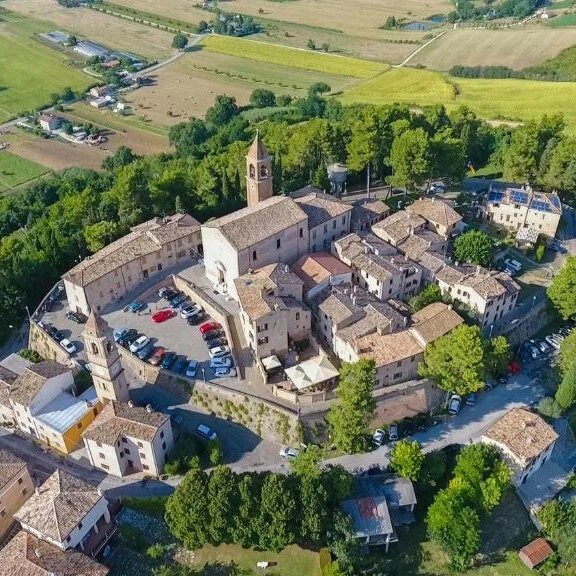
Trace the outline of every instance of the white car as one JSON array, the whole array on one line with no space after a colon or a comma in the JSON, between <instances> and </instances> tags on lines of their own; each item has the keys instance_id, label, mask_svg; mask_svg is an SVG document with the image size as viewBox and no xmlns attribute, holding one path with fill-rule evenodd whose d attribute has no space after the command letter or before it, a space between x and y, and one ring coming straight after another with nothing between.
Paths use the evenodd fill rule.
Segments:
<instances>
[{"instance_id":1,"label":"white car","mask_svg":"<svg viewBox=\"0 0 576 576\"><path fill-rule=\"evenodd\" d=\"M235 377L236 375L236 370L233 368L221 367L219 367L215 369L214 373L214 377L217 378L222 378Z\"/></svg>"},{"instance_id":2,"label":"white car","mask_svg":"<svg viewBox=\"0 0 576 576\"><path fill-rule=\"evenodd\" d=\"M181 309L181 317L185 319L186 319L192 316L196 315L203 310L202 307L197 304L187 304L186 306Z\"/></svg>"},{"instance_id":3,"label":"white car","mask_svg":"<svg viewBox=\"0 0 576 576\"><path fill-rule=\"evenodd\" d=\"M218 435L207 426L200 423L196 429L196 434L207 440L216 440Z\"/></svg>"},{"instance_id":4,"label":"white car","mask_svg":"<svg viewBox=\"0 0 576 576\"><path fill-rule=\"evenodd\" d=\"M190 361L186 369L185 376L191 378L195 378L197 373L198 365L199 364L197 360L190 360Z\"/></svg>"},{"instance_id":5,"label":"white car","mask_svg":"<svg viewBox=\"0 0 576 576\"><path fill-rule=\"evenodd\" d=\"M372 439L372 445L375 447L380 447L384 441L386 435L385 431L381 429L377 429L374 433Z\"/></svg>"},{"instance_id":6,"label":"white car","mask_svg":"<svg viewBox=\"0 0 576 576\"><path fill-rule=\"evenodd\" d=\"M297 457L299 453L298 449L287 447L282 447L279 452L279 455L283 458L291 459Z\"/></svg>"},{"instance_id":7,"label":"white car","mask_svg":"<svg viewBox=\"0 0 576 576\"><path fill-rule=\"evenodd\" d=\"M450 398L448 411L451 415L455 415L459 413L461 407L462 401L462 400L461 396L454 394Z\"/></svg>"},{"instance_id":8,"label":"white car","mask_svg":"<svg viewBox=\"0 0 576 576\"><path fill-rule=\"evenodd\" d=\"M559 349L560 347L560 341L555 338L554 339L554 335L549 335L544 338L544 339L547 343L555 349Z\"/></svg>"},{"instance_id":9,"label":"white car","mask_svg":"<svg viewBox=\"0 0 576 576\"><path fill-rule=\"evenodd\" d=\"M129 348L130 352L134 353L134 354L146 346L150 343L150 339L144 335L142 336L141 336L131 344Z\"/></svg>"},{"instance_id":10,"label":"white car","mask_svg":"<svg viewBox=\"0 0 576 576\"><path fill-rule=\"evenodd\" d=\"M224 346L217 346L209 349L209 354L211 358L217 358L229 355L230 353L230 349L228 346L222 345Z\"/></svg>"},{"instance_id":11,"label":"white car","mask_svg":"<svg viewBox=\"0 0 576 576\"><path fill-rule=\"evenodd\" d=\"M75 345L67 339L62 339L59 344L67 353L71 354L75 354L77 351L77 349Z\"/></svg>"},{"instance_id":12,"label":"white car","mask_svg":"<svg viewBox=\"0 0 576 576\"><path fill-rule=\"evenodd\" d=\"M229 355L224 357L215 357L210 360L210 368L229 368L233 366L233 360Z\"/></svg>"}]
</instances>

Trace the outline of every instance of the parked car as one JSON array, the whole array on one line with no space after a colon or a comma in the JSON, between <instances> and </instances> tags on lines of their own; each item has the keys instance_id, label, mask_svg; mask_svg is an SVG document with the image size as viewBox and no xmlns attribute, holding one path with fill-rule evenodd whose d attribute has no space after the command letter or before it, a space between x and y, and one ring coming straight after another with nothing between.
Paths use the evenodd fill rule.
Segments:
<instances>
[{"instance_id":1,"label":"parked car","mask_svg":"<svg viewBox=\"0 0 576 576\"><path fill-rule=\"evenodd\" d=\"M213 348L220 346L224 346L228 344L228 343L227 339L223 337L218 337L220 338L214 338L205 342L208 349Z\"/></svg>"},{"instance_id":2,"label":"parked car","mask_svg":"<svg viewBox=\"0 0 576 576\"><path fill-rule=\"evenodd\" d=\"M169 302L172 308L178 308L182 303L186 302L187 298L184 294L179 294L169 301Z\"/></svg>"},{"instance_id":3,"label":"parked car","mask_svg":"<svg viewBox=\"0 0 576 576\"><path fill-rule=\"evenodd\" d=\"M199 327L199 332L202 334L215 330L218 330L222 328L221 324L215 321L211 321L203 324Z\"/></svg>"},{"instance_id":4,"label":"parked car","mask_svg":"<svg viewBox=\"0 0 576 576\"><path fill-rule=\"evenodd\" d=\"M68 311L66 314L66 318L78 324L82 324L86 323L87 319L87 317L83 314L79 312Z\"/></svg>"},{"instance_id":5,"label":"parked car","mask_svg":"<svg viewBox=\"0 0 576 576\"><path fill-rule=\"evenodd\" d=\"M75 345L67 339L62 339L59 343L62 348L68 353L70 354L74 354L78 351Z\"/></svg>"},{"instance_id":6,"label":"parked car","mask_svg":"<svg viewBox=\"0 0 576 576\"><path fill-rule=\"evenodd\" d=\"M113 338L116 343L120 343L119 342L123 337L125 335L129 332L127 327L120 327L122 328L115 329L113 332Z\"/></svg>"},{"instance_id":7,"label":"parked car","mask_svg":"<svg viewBox=\"0 0 576 576\"><path fill-rule=\"evenodd\" d=\"M461 396L457 395L458 394L453 394L450 399L449 404L448 412L452 415L454 415L458 414L461 408L462 400Z\"/></svg>"},{"instance_id":8,"label":"parked car","mask_svg":"<svg viewBox=\"0 0 576 576\"><path fill-rule=\"evenodd\" d=\"M398 424L394 423L393 423L389 425L388 430L388 437L390 441L391 442L395 442L399 440L399 431Z\"/></svg>"},{"instance_id":9,"label":"parked car","mask_svg":"<svg viewBox=\"0 0 576 576\"><path fill-rule=\"evenodd\" d=\"M143 360L147 360L152 354L154 350L154 347L151 341L147 341L149 342L144 346L139 349L136 353L136 355L139 359Z\"/></svg>"},{"instance_id":10,"label":"parked car","mask_svg":"<svg viewBox=\"0 0 576 576\"><path fill-rule=\"evenodd\" d=\"M187 319L187 323L192 326L196 326L206 319L207 315L204 311L200 311L195 314L188 317Z\"/></svg>"},{"instance_id":11,"label":"parked car","mask_svg":"<svg viewBox=\"0 0 576 576\"><path fill-rule=\"evenodd\" d=\"M405 437L413 435L416 432L417 428L416 424L414 420L410 418L405 418L401 424L402 434Z\"/></svg>"},{"instance_id":12,"label":"parked car","mask_svg":"<svg viewBox=\"0 0 576 576\"><path fill-rule=\"evenodd\" d=\"M49 326L47 329L47 333L57 342L58 342L62 341L64 337L63 333L54 326Z\"/></svg>"},{"instance_id":13,"label":"parked car","mask_svg":"<svg viewBox=\"0 0 576 576\"><path fill-rule=\"evenodd\" d=\"M297 457L299 453L299 450L285 446L280 449L279 454L282 458L292 459Z\"/></svg>"},{"instance_id":14,"label":"parked car","mask_svg":"<svg viewBox=\"0 0 576 576\"><path fill-rule=\"evenodd\" d=\"M164 297L167 292L172 291L169 287L162 287L157 291L157 295L162 298L163 297Z\"/></svg>"},{"instance_id":15,"label":"parked car","mask_svg":"<svg viewBox=\"0 0 576 576\"><path fill-rule=\"evenodd\" d=\"M130 352L134 353L135 354L136 353L145 346L146 346L150 343L150 339L147 336L143 335L138 338L131 344L129 348Z\"/></svg>"},{"instance_id":16,"label":"parked car","mask_svg":"<svg viewBox=\"0 0 576 576\"><path fill-rule=\"evenodd\" d=\"M185 375L190 378L195 378L196 376L199 363L197 360L191 359L193 360L190 360L186 368Z\"/></svg>"},{"instance_id":17,"label":"parked car","mask_svg":"<svg viewBox=\"0 0 576 576\"><path fill-rule=\"evenodd\" d=\"M236 372L235 368L227 367L219 367L214 370L214 377L217 378L229 378L234 377L236 376Z\"/></svg>"},{"instance_id":18,"label":"parked car","mask_svg":"<svg viewBox=\"0 0 576 576\"><path fill-rule=\"evenodd\" d=\"M506 267L510 268L514 270L518 273L522 272L523 268L524 268L522 264L518 261L513 259L505 259L504 263Z\"/></svg>"},{"instance_id":19,"label":"parked car","mask_svg":"<svg viewBox=\"0 0 576 576\"><path fill-rule=\"evenodd\" d=\"M532 342L528 342L526 343L525 344L525 348L529 355L533 360L537 360L541 357L541 353L539 348L533 343Z\"/></svg>"},{"instance_id":20,"label":"parked car","mask_svg":"<svg viewBox=\"0 0 576 576\"><path fill-rule=\"evenodd\" d=\"M559 349L560 347L560 342L558 339L554 338L554 335L549 335L544 338L544 339L551 347L555 349Z\"/></svg>"},{"instance_id":21,"label":"parked car","mask_svg":"<svg viewBox=\"0 0 576 576\"><path fill-rule=\"evenodd\" d=\"M199 424L196 429L196 434L203 438L207 440L216 440L218 435L207 426L202 424Z\"/></svg>"},{"instance_id":22,"label":"parked car","mask_svg":"<svg viewBox=\"0 0 576 576\"><path fill-rule=\"evenodd\" d=\"M173 310L169 309L162 309L152 315L152 321L156 323L161 323L169 319L174 317L177 313Z\"/></svg>"},{"instance_id":23,"label":"parked car","mask_svg":"<svg viewBox=\"0 0 576 576\"><path fill-rule=\"evenodd\" d=\"M543 340L536 342L536 345L543 354L547 354L551 352L552 350L549 344L547 343Z\"/></svg>"},{"instance_id":24,"label":"parked car","mask_svg":"<svg viewBox=\"0 0 576 576\"><path fill-rule=\"evenodd\" d=\"M386 436L386 434L384 430L380 429L376 429L372 437L372 446L376 448L380 447L384 441Z\"/></svg>"},{"instance_id":25,"label":"parked car","mask_svg":"<svg viewBox=\"0 0 576 576\"><path fill-rule=\"evenodd\" d=\"M130 304L129 304L127 308L129 312L134 313L135 313L144 308L145 304L145 303L137 301L134 301Z\"/></svg>"},{"instance_id":26,"label":"parked car","mask_svg":"<svg viewBox=\"0 0 576 576\"><path fill-rule=\"evenodd\" d=\"M220 330L211 330L213 331L206 332L202 334L202 337L204 341L208 341L213 339L215 338L219 338L224 336L224 332Z\"/></svg>"},{"instance_id":27,"label":"parked car","mask_svg":"<svg viewBox=\"0 0 576 576\"><path fill-rule=\"evenodd\" d=\"M118 344L119 344L125 347L129 347L138 337L138 333L137 330L133 329L129 329L126 334L125 334L119 339Z\"/></svg>"},{"instance_id":28,"label":"parked car","mask_svg":"<svg viewBox=\"0 0 576 576\"><path fill-rule=\"evenodd\" d=\"M197 304L188 304L182 308L180 313L182 317L186 319L197 314L202 311L202 307Z\"/></svg>"},{"instance_id":29,"label":"parked car","mask_svg":"<svg viewBox=\"0 0 576 576\"><path fill-rule=\"evenodd\" d=\"M165 301L169 302L172 299L176 297L179 293L171 289L167 289L163 294L162 297Z\"/></svg>"},{"instance_id":30,"label":"parked car","mask_svg":"<svg viewBox=\"0 0 576 576\"><path fill-rule=\"evenodd\" d=\"M173 363L175 362L176 358L176 354L173 352L167 352L164 356L161 362L161 368L166 369L170 369Z\"/></svg>"},{"instance_id":31,"label":"parked car","mask_svg":"<svg viewBox=\"0 0 576 576\"><path fill-rule=\"evenodd\" d=\"M162 360L166 353L167 352L165 348L161 347L157 347L154 351L152 355L149 359L149 363L156 366L161 364Z\"/></svg>"},{"instance_id":32,"label":"parked car","mask_svg":"<svg viewBox=\"0 0 576 576\"><path fill-rule=\"evenodd\" d=\"M222 357L212 358L210 361L210 368L218 368L222 367L229 368L233 366L233 359L229 356L225 356L227 357Z\"/></svg>"},{"instance_id":33,"label":"parked car","mask_svg":"<svg viewBox=\"0 0 576 576\"><path fill-rule=\"evenodd\" d=\"M185 370L187 366L188 363L186 357L180 356L179 355L171 367L171 371L177 374L182 374Z\"/></svg>"},{"instance_id":34,"label":"parked car","mask_svg":"<svg viewBox=\"0 0 576 576\"><path fill-rule=\"evenodd\" d=\"M209 354L211 358L213 358L225 356L230 354L230 348L227 346L224 345L215 347L209 349Z\"/></svg>"},{"instance_id":35,"label":"parked car","mask_svg":"<svg viewBox=\"0 0 576 576\"><path fill-rule=\"evenodd\" d=\"M465 403L468 406L474 406L476 405L477 397L475 393L472 393L467 396Z\"/></svg>"}]
</instances>

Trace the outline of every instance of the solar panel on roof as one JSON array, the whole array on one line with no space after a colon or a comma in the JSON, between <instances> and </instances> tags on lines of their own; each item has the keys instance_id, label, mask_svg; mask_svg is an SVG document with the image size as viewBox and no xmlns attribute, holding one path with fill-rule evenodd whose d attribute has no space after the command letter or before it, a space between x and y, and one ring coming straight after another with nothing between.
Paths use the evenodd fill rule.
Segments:
<instances>
[{"instance_id":1,"label":"solar panel on roof","mask_svg":"<svg viewBox=\"0 0 576 576\"><path fill-rule=\"evenodd\" d=\"M502 200L503 196L503 193L501 192L493 191L489 193L488 197L488 201L498 201Z\"/></svg>"},{"instance_id":2,"label":"solar panel on roof","mask_svg":"<svg viewBox=\"0 0 576 576\"><path fill-rule=\"evenodd\" d=\"M526 192L520 191L516 191L512 193L511 198L512 201L519 204L524 204L526 203L528 199L528 195Z\"/></svg>"},{"instance_id":3,"label":"solar panel on roof","mask_svg":"<svg viewBox=\"0 0 576 576\"><path fill-rule=\"evenodd\" d=\"M561 205L559 197L555 196L551 196L550 199L553 204L558 208L560 208Z\"/></svg>"}]
</instances>

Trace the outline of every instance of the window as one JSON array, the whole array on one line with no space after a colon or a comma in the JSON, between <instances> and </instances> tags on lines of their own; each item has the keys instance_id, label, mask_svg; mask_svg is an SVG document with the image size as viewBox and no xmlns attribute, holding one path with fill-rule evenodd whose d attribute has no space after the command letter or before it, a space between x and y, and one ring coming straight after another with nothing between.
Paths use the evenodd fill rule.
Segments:
<instances>
[{"instance_id":1,"label":"window","mask_svg":"<svg viewBox=\"0 0 576 576\"><path fill-rule=\"evenodd\" d=\"M157 270L160 271L162 270L162 265L160 262L157 266Z\"/></svg>"},{"instance_id":2,"label":"window","mask_svg":"<svg viewBox=\"0 0 576 576\"><path fill-rule=\"evenodd\" d=\"M79 429L83 428L82 427L82 422L78 422L77 427Z\"/></svg>"},{"instance_id":3,"label":"window","mask_svg":"<svg viewBox=\"0 0 576 576\"><path fill-rule=\"evenodd\" d=\"M166 450L166 442L163 442L162 445L163 450Z\"/></svg>"},{"instance_id":4,"label":"window","mask_svg":"<svg viewBox=\"0 0 576 576\"><path fill-rule=\"evenodd\" d=\"M342 224L345 224L346 221L346 217L344 217L346 216L342 217Z\"/></svg>"},{"instance_id":5,"label":"window","mask_svg":"<svg viewBox=\"0 0 576 576\"><path fill-rule=\"evenodd\" d=\"M165 438L164 437L164 431L161 431L160 436L161 439Z\"/></svg>"},{"instance_id":6,"label":"window","mask_svg":"<svg viewBox=\"0 0 576 576\"><path fill-rule=\"evenodd\" d=\"M302 226L299 230L299 237L302 238L303 238L303 230Z\"/></svg>"},{"instance_id":7,"label":"window","mask_svg":"<svg viewBox=\"0 0 576 576\"><path fill-rule=\"evenodd\" d=\"M96 416L98 415L98 411L97 408L94 408L93 411L93 415Z\"/></svg>"},{"instance_id":8,"label":"window","mask_svg":"<svg viewBox=\"0 0 576 576\"><path fill-rule=\"evenodd\" d=\"M132 277L129 275L127 278L129 283L130 282L132 281Z\"/></svg>"},{"instance_id":9,"label":"window","mask_svg":"<svg viewBox=\"0 0 576 576\"><path fill-rule=\"evenodd\" d=\"M142 465L143 470L149 470L149 466L145 464Z\"/></svg>"},{"instance_id":10,"label":"window","mask_svg":"<svg viewBox=\"0 0 576 576\"><path fill-rule=\"evenodd\" d=\"M78 527L79 530L81 530L83 526L82 522L79 522Z\"/></svg>"},{"instance_id":11,"label":"window","mask_svg":"<svg viewBox=\"0 0 576 576\"><path fill-rule=\"evenodd\" d=\"M336 220L333 220L333 224L332 228L335 229L336 229Z\"/></svg>"},{"instance_id":12,"label":"window","mask_svg":"<svg viewBox=\"0 0 576 576\"><path fill-rule=\"evenodd\" d=\"M298 312L296 312L295 316L296 320L299 320L300 318L300 313Z\"/></svg>"},{"instance_id":13,"label":"window","mask_svg":"<svg viewBox=\"0 0 576 576\"><path fill-rule=\"evenodd\" d=\"M18 485L21 485L23 483L23 479L21 478L19 478L18 481Z\"/></svg>"},{"instance_id":14,"label":"window","mask_svg":"<svg viewBox=\"0 0 576 576\"><path fill-rule=\"evenodd\" d=\"M27 494L27 490L25 487L22 491L22 495L25 496Z\"/></svg>"},{"instance_id":15,"label":"window","mask_svg":"<svg viewBox=\"0 0 576 576\"><path fill-rule=\"evenodd\" d=\"M106 469L104 470L108 470L110 469L108 465L104 464L101 464L101 468Z\"/></svg>"},{"instance_id":16,"label":"window","mask_svg":"<svg viewBox=\"0 0 576 576\"><path fill-rule=\"evenodd\" d=\"M415 359L415 355L412 355L410 360L412 361L410 362L414 362Z\"/></svg>"},{"instance_id":17,"label":"window","mask_svg":"<svg viewBox=\"0 0 576 576\"><path fill-rule=\"evenodd\" d=\"M393 375L393 379L395 380L401 378L402 376L402 372L398 372Z\"/></svg>"},{"instance_id":18,"label":"window","mask_svg":"<svg viewBox=\"0 0 576 576\"><path fill-rule=\"evenodd\" d=\"M402 361L398 361L397 363L397 367L400 367L402 365Z\"/></svg>"},{"instance_id":19,"label":"window","mask_svg":"<svg viewBox=\"0 0 576 576\"><path fill-rule=\"evenodd\" d=\"M252 258L253 260L257 260L257 252L258 251L254 250L252 252Z\"/></svg>"},{"instance_id":20,"label":"window","mask_svg":"<svg viewBox=\"0 0 576 576\"><path fill-rule=\"evenodd\" d=\"M327 224L324 224L324 233L327 233Z\"/></svg>"},{"instance_id":21,"label":"window","mask_svg":"<svg viewBox=\"0 0 576 576\"><path fill-rule=\"evenodd\" d=\"M124 450L126 454L130 454L130 450L127 448L124 449Z\"/></svg>"},{"instance_id":22,"label":"window","mask_svg":"<svg viewBox=\"0 0 576 576\"><path fill-rule=\"evenodd\" d=\"M114 276L117 277L118 275L118 271L116 268L114 271ZM145 262L145 257L143 257L143 261Z\"/></svg>"},{"instance_id":23,"label":"window","mask_svg":"<svg viewBox=\"0 0 576 576\"><path fill-rule=\"evenodd\" d=\"M316 238L316 231L314 230L312 234L312 239L315 240Z\"/></svg>"},{"instance_id":24,"label":"window","mask_svg":"<svg viewBox=\"0 0 576 576\"><path fill-rule=\"evenodd\" d=\"M2 509L0 512L0 517L4 518L6 514L5 511L5 509Z\"/></svg>"},{"instance_id":25,"label":"window","mask_svg":"<svg viewBox=\"0 0 576 576\"><path fill-rule=\"evenodd\" d=\"M268 337L261 337L263 338L259 338L257 342L260 345L267 344L268 342Z\"/></svg>"},{"instance_id":26,"label":"window","mask_svg":"<svg viewBox=\"0 0 576 576\"><path fill-rule=\"evenodd\" d=\"M148 270L144 269L146 270L143 270L143 276L146 280L148 278L149 274L148 275Z\"/></svg>"},{"instance_id":27,"label":"window","mask_svg":"<svg viewBox=\"0 0 576 576\"><path fill-rule=\"evenodd\" d=\"M280 249L281 247L281 240L279 239L276 240L276 245L277 249Z\"/></svg>"},{"instance_id":28,"label":"window","mask_svg":"<svg viewBox=\"0 0 576 576\"><path fill-rule=\"evenodd\" d=\"M145 460L146 459L146 455L142 452L140 452L139 455L141 459L141 460Z\"/></svg>"},{"instance_id":29,"label":"window","mask_svg":"<svg viewBox=\"0 0 576 576\"><path fill-rule=\"evenodd\" d=\"M103 453L99 453L99 457L102 459L106 459L105 454Z\"/></svg>"}]
</instances>

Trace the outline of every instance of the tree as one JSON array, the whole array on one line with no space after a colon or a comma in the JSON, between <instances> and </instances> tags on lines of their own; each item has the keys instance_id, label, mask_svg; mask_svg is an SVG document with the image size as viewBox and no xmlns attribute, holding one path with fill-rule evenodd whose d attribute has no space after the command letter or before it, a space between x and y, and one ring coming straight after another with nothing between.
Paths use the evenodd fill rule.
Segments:
<instances>
[{"instance_id":1,"label":"tree","mask_svg":"<svg viewBox=\"0 0 576 576\"><path fill-rule=\"evenodd\" d=\"M311 85L308 89L308 94L311 96L320 96L325 93L331 92L331 86L324 82L316 82Z\"/></svg>"},{"instance_id":2,"label":"tree","mask_svg":"<svg viewBox=\"0 0 576 576\"><path fill-rule=\"evenodd\" d=\"M460 395L465 395L482 389L484 385L485 361L485 351L479 328L462 324L443 336L431 343L425 348L423 361L418 368L418 372L421 376L434 379L439 387L446 392L453 392Z\"/></svg>"},{"instance_id":3,"label":"tree","mask_svg":"<svg viewBox=\"0 0 576 576\"><path fill-rule=\"evenodd\" d=\"M207 520L209 518L207 493L208 489L208 478L205 472L199 469L192 469L187 473L182 482L168 500L166 506L165 521L171 533L183 543L185 547L192 550L202 547L209 540L209 524Z\"/></svg>"},{"instance_id":4,"label":"tree","mask_svg":"<svg viewBox=\"0 0 576 576\"><path fill-rule=\"evenodd\" d=\"M471 230L458 236L455 241L454 246L454 250L456 261L478 264L482 266L489 267L492 263L494 247L494 243L491 237L487 234L481 231L475 230Z\"/></svg>"},{"instance_id":5,"label":"tree","mask_svg":"<svg viewBox=\"0 0 576 576\"><path fill-rule=\"evenodd\" d=\"M543 531L548 538L554 543L563 563L570 565L576 561L576 505L572 502L559 499L553 499L546 503L538 512L538 518L542 526Z\"/></svg>"},{"instance_id":6,"label":"tree","mask_svg":"<svg viewBox=\"0 0 576 576\"><path fill-rule=\"evenodd\" d=\"M180 156L198 155L200 146L207 140L210 134L206 126L205 122L200 119L195 118L191 118L188 122L175 125L170 128L169 135L169 143L175 146L176 150Z\"/></svg>"},{"instance_id":7,"label":"tree","mask_svg":"<svg viewBox=\"0 0 576 576\"><path fill-rule=\"evenodd\" d=\"M561 373L565 373L576 360L576 331L572 331L561 343L559 357L559 367Z\"/></svg>"},{"instance_id":8,"label":"tree","mask_svg":"<svg viewBox=\"0 0 576 576\"><path fill-rule=\"evenodd\" d=\"M299 523L299 528L298 533L301 540L306 543L311 542L320 542L329 527L330 510L328 506L329 499L326 487L323 485L321 476L311 476L306 474L298 477L298 487L300 500Z\"/></svg>"},{"instance_id":9,"label":"tree","mask_svg":"<svg viewBox=\"0 0 576 576\"><path fill-rule=\"evenodd\" d=\"M319 464L321 460L321 455L319 447L310 444L306 449L299 452L296 458L291 459L289 463L293 473L300 478L305 478L303 477L314 479L319 478L322 474L322 469Z\"/></svg>"},{"instance_id":10,"label":"tree","mask_svg":"<svg viewBox=\"0 0 576 576\"><path fill-rule=\"evenodd\" d=\"M202 20L198 22L197 27L197 31L198 33L202 33L206 31L209 27L207 22L203 20Z\"/></svg>"},{"instance_id":11,"label":"tree","mask_svg":"<svg viewBox=\"0 0 576 576\"><path fill-rule=\"evenodd\" d=\"M232 541L232 523L230 520L235 517L238 505L236 476L227 466L217 466L210 474L208 482L208 490L206 496L208 503L208 517L203 521L208 525L208 529L211 543L216 546L222 543L228 543Z\"/></svg>"},{"instance_id":12,"label":"tree","mask_svg":"<svg viewBox=\"0 0 576 576\"><path fill-rule=\"evenodd\" d=\"M234 116L238 113L238 107L235 98L225 95L220 95L215 98L213 106L208 109L205 116L206 120L206 123L219 127L231 121Z\"/></svg>"},{"instance_id":13,"label":"tree","mask_svg":"<svg viewBox=\"0 0 576 576\"><path fill-rule=\"evenodd\" d=\"M425 455L425 459L422 468L420 481L423 485L435 487L440 483L446 472L447 466L447 456L445 452L441 450L436 450Z\"/></svg>"},{"instance_id":14,"label":"tree","mask_svg":"<svg viewBox=\"0 0 576 576\"><path fill-rule=\"evenodd\" d=\"M327 419L331 430L332 440L338 448L346 452L358 452L365 448L365 437L368 431L368 426L374 416L375 404L372 392L376 378L376 368L373 360L362 359L354 363L343 363L340 372L340 383L337 390L339 403L330 408L327 415Z\"/></svg>"},{"instance_id":15,"label":"tree","mask_svg":"<svg viewBox=\"0 0 576 576\"><path fill-rule=\"evenodd\" d=\"M18 355L35 364L35 363L41 362L42 358L35 350L25 348L18 351Z\"/></svg>"},{"instance_id":16,"label":"tree","mask_svg":"<svg viewBox=\"0 0 576 576\"><path fill-rule=\"evenodd\" d=\"M86 226L84 229L84 236L88 250L92 253L94 253L100 250L114 239L118 229L116 222L102 221L91 225Z\"/></svg>"},{"instance_id":17,"label":"tree","mask_svg":"<svg viewBox=\"0 0 576 576\"><path fill-rule=\"evenodd\" d=\"M263 476L249 473L242 476L238 483L238 503L237 514L230 520L232 527L233 541L245 547L257 546L259 537L258 532L259 527L257 522L260 511L260 506L261 488L263 480Z\"/></svg>"},{"instance_id":18,"label":"tree","mask_svg":"<svg viewBox=\"0 0 576 576\"><path fill-rule=\"evenodd\" d=\"M537 408L540 413L544 416L550 418L555 419L560 417L562 413L562 409L555 399L551 397L544 397L538 404Z\"/></svg>"},{"instance_id":19,"label":"tree","mask_svg":"<svg viewBox=\"0 0 576 576\"><path fill-rule=\"evenodd\" d=\"M410 298L409 303L412 310L416 312L433 303L442 301L442 294L438 285L434 284L428 284L414 297Z\"/></svg>"},{"instance_id":20,"label":"tree","mask_svg":"<svg viewBox=\"0 0 576 576\"><path fill-rule=\"evenodd\" d=\"M315 50L316 49L316 45L314 40L312 39L308 39L307 44L307 48L311 50Z\"/></svg>"},{"instance_id":21,"label":"tree","mask_svg":"<svg viewBox=\"0 0 576 576\"><path fill-rule=\"evenodd\" d=\"M296 521L297 515L296 500L293 487L293 481L291 477L278 474L269 474L265 479L262 486L259 522L259 544L264 549L278 552L294 541L296 532Z\"/></svg>"},{"instance_id":22,"label":"tree","mask_svg":"<svg viewBox=\"0 0 576 576\"><path fill-rule=\"evenodd\" d=\"M494 377L501 376L507 373L509 362L511 358L511 350L507 338L504 336L499 336L488 340L486 347L486 369L489 374Z\"/></svg>"},{"instance_id":23,"label":"tree","mask_svg":"<svg viewBox=\"0 0 576 576\"><path fill-rule=\"evenodd\" d=\"M548 167L542 179L545 184L550 188L564 191L572 195L576 194L576 138L562 138L553 150Z\"/></svg>"},{"instance_id":24,"label":"tree","mask_svg":"<svg viewBox=\"0 0 576 576\"><path fill-rule=\"evenodd\" d=\"M132 151L129 147L122 145L115 152L104 159L102 163L102 167L106 170L110 170L111 171L123 166L127 166L133 162L138 158Z\"/></svg>"},{"instance_id":25,"label":"tree","mask_svg":"<svg viewBox=\"0 0 576 576\"><path fill-rule=\"evenodd\" d=\"M409 479L414 482L418 480L420 476L425 457L418 442L404 439L398 442L393 448L390 457L390 464L393 470L401 476Z\"/></svg>"},{"instance_id":26,"label":"tree","mask_svg":"<svg viewBox=\"0 0 576 576\"><path fill-rule=\"evenodd\" d=\"M391 184L412 189L423 181L428 175L430 171L430 144L428 136L422 128L408 130L395 137L392 146L390 154L390 164L393 170L393 175L390 179Z\"/></svg>"},{"instance_id":27,"label":"tree","mask_svg":"<svg viewBox=\"0 0 576 576\"><path fill-rule=\"evenodd\" d=\"M188 43L188 37L185 35L181 33L177 33L174 37L172 43L172 47L178 49L179 51L183 51L186 47Z\"/></svg>"},{"instance_id":28,"label":"tree","mask_svg":"<svg viewBox=\"0 0 576 576\"><path fill-rule=\"evenodd\" d=\"M250 105L255 108L263 108L272 107L276 106L276 98L275 94L271 90L263 89L258 88L253 91L250 96Z\"/></svg>"},{"instance_id":29,"label":"tree","mask_svg":"<svg viewBox=\"0 0 576 576\"><path fill-rule=\"evenodd\" d=\"M576 257L569 256L560 270L553 278L552 282L547 290L547 294L560 315L566 320L576 318Z\"/></svg>"},{"instance_id":30,"label":"tree","mask_svg":"<svg viewBox=\"0 0 576 576\"><path fill-rule=\"evenodd\" d=\"M566 372L564 374L561 382L555 394L555 399L558 405L565 411L575 404L576 400L576 362L573 362Z\"/></svg>"}]
</instances>

